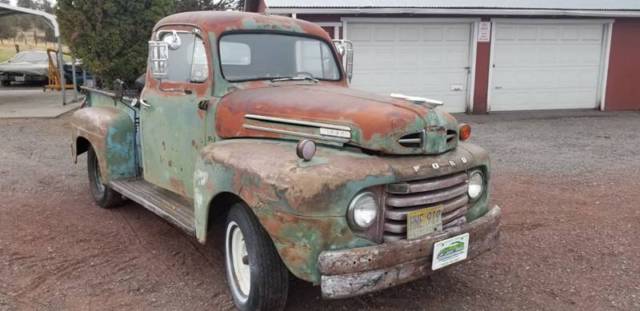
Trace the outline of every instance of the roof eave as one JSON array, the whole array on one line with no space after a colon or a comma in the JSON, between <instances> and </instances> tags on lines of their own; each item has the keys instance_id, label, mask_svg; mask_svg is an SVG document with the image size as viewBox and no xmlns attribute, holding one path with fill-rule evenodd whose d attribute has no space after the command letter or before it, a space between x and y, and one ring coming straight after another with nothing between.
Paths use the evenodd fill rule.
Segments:
<instances>
[{"instance_id":1,"label":"roof eave","mask_svg":"<svg viewBox=\"0 0 640 311\"><path fill-rule=\"evenodd\" d=\"M358 14L400 14L423 15L471 15L475 16L482 15L534 16L562 16L585 17L640 17L640 11L612 10L572 10L550 9L496 9L474 8L313 8L275 7L268 7L266 11L269 14Z\"/></svg>"}]
</instances>

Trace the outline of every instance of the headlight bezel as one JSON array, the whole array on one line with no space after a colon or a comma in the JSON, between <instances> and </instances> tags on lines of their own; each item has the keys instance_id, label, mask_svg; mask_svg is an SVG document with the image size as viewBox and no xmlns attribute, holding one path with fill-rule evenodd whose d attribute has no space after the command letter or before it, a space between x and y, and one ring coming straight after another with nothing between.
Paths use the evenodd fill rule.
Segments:
<instances>
[{"instance_id":1,"label":"headlight bezel","mask_svg":"<svg viewBox=\"0 0 640 311\"><path fill-rule=\"evenodd\" d=\"M361 232L365 232L371 229L378 221L380 217L380 204L379 199L375 192L366 190L359 193L350 201L347 212L347 219L351 228L356 231ZM366 198L370 198L374 201L375 205L375 214L369 223L364 226L358 223L356 219L356 208L358 207L357 203Z\"/></svg>"},{"instance_id":2,"label":"headlight bezel","mask_svg":"<svg viewBox=\"0 0 640 311\"><path fill-rule=\"evenodd\" d=\"M487 185L485 174L481 169L477 169L470 172L469 174L467 195L471 203L476 202L483 197L486 191L486 183ZM481 187L475 196L472 196L472 187L473 185ZM475 183L472 185L472 180L478 175L480 179L479 183Z\"/></svg>"}]
</instances>

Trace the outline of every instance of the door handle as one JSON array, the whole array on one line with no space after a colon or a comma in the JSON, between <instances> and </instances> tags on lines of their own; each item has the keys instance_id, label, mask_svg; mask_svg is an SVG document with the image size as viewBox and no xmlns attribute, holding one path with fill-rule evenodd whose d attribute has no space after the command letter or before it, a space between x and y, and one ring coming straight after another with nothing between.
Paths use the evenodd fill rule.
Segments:
<instances>
[{"instance_id":1,"label":"door handle","mask_svg":"<svg viewBox=\"0 0 640 311\"><path fill-rule=\"evenodd\" d=\"M140 98L139 101L140 103L143 108L147 108L151 107L151 105L147 103L144 99Z\"/></svg>"},{"instance_id":2,"label":"door handle","mask_svg":"<svg viewBox=\"0 0 640 311\"><path fill-rule=\"evenodd\" d=\"M206 110L208 109L209 101L207 100L203 100L198 103L198 108L201 110Z\"/></svg>"}]
</instances>

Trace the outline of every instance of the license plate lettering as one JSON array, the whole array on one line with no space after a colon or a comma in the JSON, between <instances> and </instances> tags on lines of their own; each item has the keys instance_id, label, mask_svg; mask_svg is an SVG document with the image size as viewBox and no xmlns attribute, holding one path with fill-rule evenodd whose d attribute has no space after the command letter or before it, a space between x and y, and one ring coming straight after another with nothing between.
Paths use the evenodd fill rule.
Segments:
<instances>
[{"instance_id":1,"label":"license plate lettering","mask_svg":"<svg viewBox=\"0 0 640 311\"><path fill-rule=\"evenodd\" d=\"M407 239L414 239L438 231L442 231L442 214L443 206L434 206L436 207L425 208L410 212L407 215Z\"/></svg>"}]
</instances>

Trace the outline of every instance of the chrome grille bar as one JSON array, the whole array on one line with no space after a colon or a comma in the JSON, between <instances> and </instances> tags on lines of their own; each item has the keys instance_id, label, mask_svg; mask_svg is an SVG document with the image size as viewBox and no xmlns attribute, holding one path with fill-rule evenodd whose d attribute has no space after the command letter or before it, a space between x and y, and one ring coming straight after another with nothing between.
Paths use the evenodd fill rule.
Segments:
<instances>
[{"instance_id":1,"label":"chrome grille bar","mask_svg":"<svg viewBox=\"0 0 640 311\"><path fill-rule=\"evenodd\" d=\"M466 193L468 186L466 182L453 187L442 190L406 195L396 195L390 194L387 198L386 202L388 206L399 207L407 207L440 203L449 200Z\"/></svg>"},{"instance_id":2,"label":"chrome grille bar","mask_svg":"<svg viewBox=\"0 0 640 311\"><path fill-rule=\"evenodd\" d=\"M468 187L468 175L464 172L436 178L390 184L386 188L387 195L385 202L384 241L394 241L406 239L407 231L407 214L413 211L425 208L443 205L442 219L443 229L449 228L466 223L466 216L469 206L469 200L467 195Z\"/></svg>"}]
</instances>

